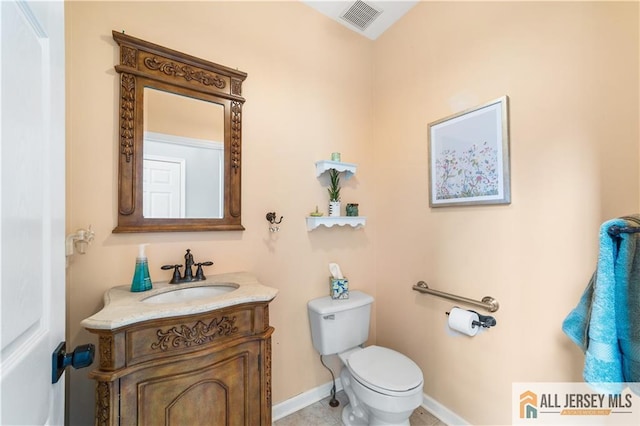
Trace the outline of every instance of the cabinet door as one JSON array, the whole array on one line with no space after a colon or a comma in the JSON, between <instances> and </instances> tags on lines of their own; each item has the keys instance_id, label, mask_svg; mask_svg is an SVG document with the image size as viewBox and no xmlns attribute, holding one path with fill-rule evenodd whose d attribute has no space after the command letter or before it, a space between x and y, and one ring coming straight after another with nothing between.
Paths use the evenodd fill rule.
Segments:
<instances>
[{"instance_id":1,"label":"cabinet door","mask_svg":"<svg viewBox=\"0 0 640 426\"><path fill-rule=\"evenodd\" d=\"M142 369L121 379L121 425L172 425L176 426L193 425L231 426L240 425L252 426L260 423L260 388L259 359L260 341L250 341L222 351L201 356L188 357L175 362Z\"/></svg>"}]
</instances>

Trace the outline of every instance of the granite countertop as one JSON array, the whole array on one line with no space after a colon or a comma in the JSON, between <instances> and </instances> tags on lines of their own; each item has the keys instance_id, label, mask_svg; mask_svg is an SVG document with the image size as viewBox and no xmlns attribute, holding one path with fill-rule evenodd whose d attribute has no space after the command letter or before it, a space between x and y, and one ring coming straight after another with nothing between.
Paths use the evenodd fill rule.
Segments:
<instances>
[{"instance_id":1,"label":"granite countertop","mask_svg":"<svg viewBox=\"0 0 640 426\"><path fill-rule=\"evenodd\" d=\"M104 307L97 313L81 321L81 325L88 329L96 329L111 330L148 320L202 313L230 306L251 302L262 302L274 299L279 290L260 284L256 277L247 272L235 272L208 276L206 280L179 284L170 284L166 281L162 282L154 282L151 290L143 292L130 292L130 285L115 286L104 293ZM145 299L155 295L183 288L230 284L237 287L236 290L220 295L182 302L157 304L141 302Z\"/></svg>"}]
</instances>

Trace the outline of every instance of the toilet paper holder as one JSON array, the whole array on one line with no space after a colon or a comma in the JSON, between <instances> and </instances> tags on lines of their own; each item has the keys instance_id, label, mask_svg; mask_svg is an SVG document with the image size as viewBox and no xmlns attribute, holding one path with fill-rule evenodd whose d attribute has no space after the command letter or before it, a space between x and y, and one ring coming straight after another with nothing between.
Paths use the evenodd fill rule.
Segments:
<instances>
[{"instance_id":1,"label":"toilet paper holder","mask_svg":"<svg viewBox=\"0 0 640 426\"><path fill-rule=\"evenodd\" d=\"M496 325L498 323L497 322L494 317L482 315L475 311L471 310L468 312L472 312L478 315L478 321L473 321L472 324L473 326L478 327L489 328ZM449 312L445 312L447 316L451 313Z\"/></svg>"}]
</instances>

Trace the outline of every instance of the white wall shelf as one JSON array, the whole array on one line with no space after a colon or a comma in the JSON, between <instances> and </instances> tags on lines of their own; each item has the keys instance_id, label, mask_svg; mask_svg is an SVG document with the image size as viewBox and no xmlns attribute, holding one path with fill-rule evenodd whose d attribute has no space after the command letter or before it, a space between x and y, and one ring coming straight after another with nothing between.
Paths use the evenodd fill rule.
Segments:
<instances>
[{"instance_id":1,"label":"white wall shelf","mask_svg":"<svg viewBox=\"0 0 640 426\"><path fill-rule=\"evenodd\" d=\"M320 226L324 226L328 228L335 226L350 226L354 228L360 228L364 226L366 222L366 217L360 216L339 216L335 217L327 216L306 216L307 229L309 232ZM357 168L357 164L325 160L320 160L315 163L316 167L316 176L319 177L326 172L332 169L334 169L343 174L343 178L346 180L353 176L356 172Z\"/></svg>"},{"instance_id":2,"label":"white wall shelf","mask_svg":"<svg viewBox=\"0 0 640 426\"><path fill-rule=\"evenodd\" d=\"M324 226L329 228L335 226L351 226L355 228L359 228L364 226L366 222L366 217L362 216L340 216L336 217L306 217L307 228L308 232L320 226Z\"/></svg>"},{"instance_id":3,"label":"white wall shelf","mask_svg":"<svg viewBox=\"0 0 640 426\"><path fill-rule=\"evenodd\" d=\"M328 160L322 160L315 163L316 167L316 176L319 177L327 171L331 169L335 169L340 172L344 172L344 179L347 180L356 173L357 165L352 163L348 163L332 161Z\"/></svg>"}]
</instances>

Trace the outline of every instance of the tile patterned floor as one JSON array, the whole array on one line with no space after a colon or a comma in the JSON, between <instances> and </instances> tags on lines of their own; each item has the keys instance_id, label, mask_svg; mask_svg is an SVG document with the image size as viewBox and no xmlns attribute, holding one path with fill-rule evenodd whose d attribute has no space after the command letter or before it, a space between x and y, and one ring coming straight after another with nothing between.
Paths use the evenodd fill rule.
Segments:
<instances>
[{"instance_id":1,"label":"tile patterned floor","mask_svg":"<svg viewBox=\"0 0 640 426\"><path fill-rule=\"evenodd\" d=\"M336 398L340 401L340 405L334 408L329 405L330 396L301 410L279 420L274 422L272 426L342 426L341 416L342 408L349 402L346 395L342 390L336 394ZM414 412L410 418L410 422L411 426L448 426L422 407L418 407Z\"/></svg>"}]
</instances>

